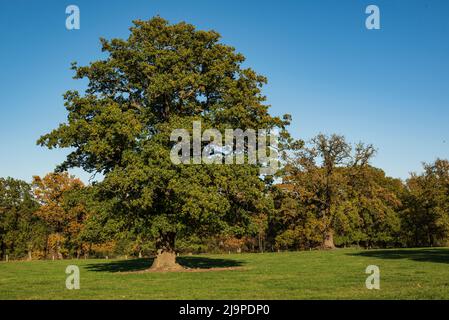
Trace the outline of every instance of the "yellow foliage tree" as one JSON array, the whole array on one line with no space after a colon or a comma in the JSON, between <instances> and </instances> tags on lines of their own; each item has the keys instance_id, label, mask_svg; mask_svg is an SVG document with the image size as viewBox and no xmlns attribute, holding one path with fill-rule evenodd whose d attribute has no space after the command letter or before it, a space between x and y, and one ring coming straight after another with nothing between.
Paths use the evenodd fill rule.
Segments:
<instances>
[{"instance_id":1,"label":"yellow foliage tree","mask_svg":"<svg viewBox=\"0 0 449 320\"><path fill-rule=\"evenodd\" d=\"M40 204L39 209L34 213L48 225L50 232L47 238L47 252L52 256L61 259L72 251L78 257L81 253L83 246L78 237L82 229L85 218L87 214L86 209L82 201L76 201L76 197L70 196L75 194L74 192L84 189L84 185L81 180L66 173L49 173L44 177L34 176L32 185L35 197Z\"/></svg>"}]
</instances>

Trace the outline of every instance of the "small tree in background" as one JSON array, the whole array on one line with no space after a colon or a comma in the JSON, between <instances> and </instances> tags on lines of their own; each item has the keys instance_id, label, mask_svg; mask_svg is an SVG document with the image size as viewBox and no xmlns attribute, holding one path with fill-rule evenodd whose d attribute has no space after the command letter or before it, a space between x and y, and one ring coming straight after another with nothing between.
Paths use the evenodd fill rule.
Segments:
<instances>
[{"instance_id":1,"label":"small tree in background","mask_svg":"<svg viewBox=\"0 0 449 320\"><path fill-rule=\"evenodd\" d=\"M340 245L349 245L353 244L365 246L365 248L395 246L400 245L400 217L398 213L402 206L401 198L404 190L404 186L400 180L387 177L383 171L370 165L364 165L355 163L344 170L347 177L346 194L346 199L342 203L336 217L335 225L337 234L337 240Z\"/></svg>"},{"instance_id":2,"label":"small tree in background","mask_svg":"<svg viewBox=\"0 0 449 320\"><path fill-rule=\"evenodd\" d=\"M335 135L328 136L320 134L311 140L309 144L302 147L286 165L285 170L284 183L280 186L289 196L281 201L279 208L289 220L283 222L294 227L278 240L284 242L292 236L297 235L307 236L313 242L317 242L317 231L321 234L321 246L326 249L331 249L335 247L334 240L334 234L338 216L349 214L350 208L344 208L349 198L348 189L348 169L361 168L366 167L375 151L371 145L366 146L359 144L354 148L347 142L343 136ZM295 220L301 222L295 225ZM297 199L298 203L290 198Z\"/></svg>"},{"instance_id":3,"label":"small tree in background","mask_svg":"<svg viewBox=\"0 0 449 320\"><path fill-rule=\"evenodd\" d=\"M403 230L408 245L415 246L423 246L446 245L449 243L449 160L437 159L434 163L428 164L424 164L424 172L419 175L413 173L406 183L407 191L404 197L404 209L402 213L403 226Z\"/></svg>"},{"instance_id":4,"label":"small tree in background","mask_svg":"<svg viewBox=\"0 0 449 320\"><path fill-rule=\"evenodd\" d=\"M44 177L34 176L32 185L35 196L41 206L35 211L35 215L45 222L48 228L49 232L47 240L47 245L51 255L61 259L66 255L70 253L79 257L82 250L82 243L79 237L87 213L85 204L83 202L81 191L85 185L78 179L66 173L49 173Z\"/></svg>"},{"instance_id":5,"label":"small tree in background","mask_svg":"<svg viewBox=\"0 0 449 320\"><path fill-rule=\"evenodd\" d=\"M17 258L32 257L33 254L40 255L44 250L44 241L46 233L46 225L33 214L38 208L38 203L34 200L30 185L23 181L10 178L0 178L0 249L1 257L8 255L10 259Z\"/></svg>"}]
</instances>

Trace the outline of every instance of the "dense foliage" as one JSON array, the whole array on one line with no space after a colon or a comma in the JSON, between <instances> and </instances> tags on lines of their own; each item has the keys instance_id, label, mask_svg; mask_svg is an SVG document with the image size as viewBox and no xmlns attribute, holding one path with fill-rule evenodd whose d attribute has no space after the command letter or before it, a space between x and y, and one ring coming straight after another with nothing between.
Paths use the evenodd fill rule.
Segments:
<instances>
[{"instance_id":1,"label":"dense foliage","mask_svg":"<svg viewBox=\"0 0 449 320\"><path fill-rule=\"evenodd\" d=\"M271 116L262 91L266 78L243 66L245 57L220 41L220 35L214 31L202 31L187 23L170 24L159 16L148 21L135 21L127 39L101 40L105 58L83 66L73 65L76 79L87 79L86 92L69 91L64 95L68 121L39 139L38 144L50 148L70 148L70 153L56 171L42 178L35 176L31 185L9 178L0 180L0 235L1 255L17 258L32 257L59 258L95 255L137 255L168 252L174 257L175 251L217 251L328 248L351 245L370 247L441 245L447 243L449 231L449 164L445 159L426 165L421 175L414 174L405 182L387 177L383 171L369 164L376 150L370 145L348 143L343 136L319 134L308 143L293 140L286 129L291 120L289 115ZM268 135L280 131L279 149L283 166L276 176L261 176L260 164L223 165L222 160L206 163L218 154L209 154L199 163L174 164L169 156L175 143L170 137L174 130L182 128L191 134L193 121L201 121L203 131L212 127L224 135L226 129L267 130ZM93 174L99 173L105 178L100 182L87 186L65 171L77 166ZM210 143L203 140L201 148ZM247 147L243 156L249 157Z\"/></svg>"},{"instance_id":2,"label":"dense foliage","mask_svg":"<svg viewBox=\"0 0 449 320\"><path fill-rule=\"evenodd\" d=\"M39 143L50 148L59 147L70 147L74 149L58 169L81 167L87 171L104 174L104 180L98 184L99 196L111 204L115 215L125 215L132 228L137 227L145 237L153 238L160 252L174 252L176 238L197 235L204 237L222 232L244 234L252 217L263 211L266 206L263 196L264 185L260 179L258 166L249 164L239 166L174 164L169 155L174 143L170 138L172 132L180 128L192 130L192 121L201 121L203 129L216 128L222 132L227 128L245 130L249 128L278 129L283 131L288 123L288 115L283 120L270 115L260 88L266 80L251 69L242 67L244 57L232 48L219 42L220 35L213 31L197 31L194 26L184 23L171 25L164 19L157 17L147 21L135 21L128 39L102 40L102 49L109 55L106 59L94 62L87 66L73 66L77 79L88 78L88 88L84 95L71 90L65 94L68 121L40 139Z\"/></svg>"},{"instance_id":3,"label":"dense foliage","mask_svg":"<svg viewBox=\"0 0 449 320\"><path fill-rule=\"evenodd\" d=\"M2 258L8 255L10 259L27 259L108 256L138 256L154 254L157 248L156 240L146 228L146 220L132 218L132 224L126 215L115 215L111 213L114 208L110 203L98 200L98 192L93 186L85 186L77 179L65 173L52 173L42 178L35 177L32 185L10 178L0 180L0 245ZM406 182L388 177L383 171L370 165L346 165L337 167L339 192L332 204L332 232L336 247L358 246L368 248L442 246L449 245L449 160L438 160L431 164L425 164L423 174L413 174ZM239 229L227 230L205 237L202 232L179 236L176 243L176 252L222 252L296 250L323 248L328 222L322 212L323 208L321 181L313 175L324 175L318 165L312 172L296 169L285 176L282 183L274 184L265 189L265 201L273 203L268 209L252 217L244 231Z\"/></svg>"}]
</instances>

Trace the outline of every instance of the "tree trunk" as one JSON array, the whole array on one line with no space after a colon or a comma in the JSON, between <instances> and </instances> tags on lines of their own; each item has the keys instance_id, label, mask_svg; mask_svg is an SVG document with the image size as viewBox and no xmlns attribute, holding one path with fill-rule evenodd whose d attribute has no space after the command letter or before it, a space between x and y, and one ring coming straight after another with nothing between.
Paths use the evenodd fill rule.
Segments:
<instances>
[{"instance_id":1,"label":"tree trunk","mask_svg":"<svg viewBox=\"0 0 449 320\"><path fill-rule=\"evenodd\" d=\"M60 253L61 247L60 243L61 242L57 241L56 246L56 250L57 258L60 260L64 259L63 258L61 251Z\"/></svg>"},{"instance_id":2,"label":"tree trunk","mask_svg":"<svg viewBox=\"0 0 449 320\"><path fill-rule=\"evenodd\" d=\"M334 233L333 230L329 230L325 232L323 244L323 249L335 249L335 246L333 236Z\"/></svg>"},{"instance_id":3,"label":"tree trunk","mask_svg":"<svg viewBox=\"0 0 449 320\"><path fill-rule=\"evenodd\" d=\"M177 271L185 269L176 262L176 253L174 249L175 247L175 239L176 233L165 233L158 238L156 242L157 254L150 269L150 270L155 271Z\"/></svg>"}]
</instances>

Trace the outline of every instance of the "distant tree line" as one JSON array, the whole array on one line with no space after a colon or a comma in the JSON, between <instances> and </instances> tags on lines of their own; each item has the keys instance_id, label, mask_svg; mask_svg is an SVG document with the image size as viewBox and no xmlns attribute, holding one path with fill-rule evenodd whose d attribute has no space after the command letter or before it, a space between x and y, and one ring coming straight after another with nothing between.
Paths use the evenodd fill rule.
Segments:
<instances>
[{"instance_id":1,"label":"distant tree line","mask_svg":"<svg viewBox=\"0 0 449 320\"><path fill-rule=\"evenodd\" d=\"M219 252L229 252L323 249L354 246L368 248L439 246L449 245L449 161L437 159L433 164L425 164L422 174L412 174L405 182L386 176L381 169L368 164L375 151L371 145L356 144L353 148L342 136L334 135L330 136L318 135L309 145L303 146L290 157L276 179L265 179L265 211L251 217L247 228L230 230L206 237L193 234L177 237L177 251L182 253ZM154 254L156 250L156 242L145 219L126 219L130 215L113 213L115 206L109 201L99 201L101 194L95 184L86 186L78 179L64 172L48 174L44 177L34 177L31 184L11 178L0 178L0 245L2 258L8 255L10 259L52 259L125 256L136 257Z\"/></svg>"}]
</instances>

